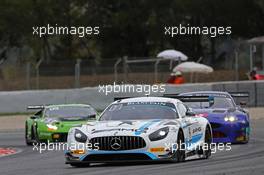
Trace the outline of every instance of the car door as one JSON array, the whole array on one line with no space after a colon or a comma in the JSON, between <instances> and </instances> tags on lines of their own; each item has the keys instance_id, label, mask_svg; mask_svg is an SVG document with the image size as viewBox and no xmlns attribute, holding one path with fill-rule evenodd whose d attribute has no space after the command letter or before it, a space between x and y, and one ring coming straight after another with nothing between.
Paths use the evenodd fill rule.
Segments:
<instances>
[{"instance_id":1,"label":"car door","mask_svg":"<svg viewBox=\"0 0 264 175\"><path fill-rule=\"evenodd\" d=\"M195 148L195 146L194 144L198 142L202 136L202 132L203 132L199 122L198 121L194 116L190 115L185 115L188 114L188 113L191 114L189 111L189 109L182 103L178 103L178 108L179 112L182 117L182 127L184 131L185 137L185 141L187 148L191 149Z\"/></svg>"},{"instance_id":2,"label":"car door","mask_svg":"<svg viewBox=\"0 0 264 175\"><path fill-rule=\"evenodd\" d=\"M186 116L187 109L184 104L180 103L178 103L177 106L179 113L179 114L181 117L181 126L183 130L185 138L185 142L187 142L191 141L192 137L192 131L191 133L192 129L192 122L189 116Z\"/></svg>"}]
</instances>

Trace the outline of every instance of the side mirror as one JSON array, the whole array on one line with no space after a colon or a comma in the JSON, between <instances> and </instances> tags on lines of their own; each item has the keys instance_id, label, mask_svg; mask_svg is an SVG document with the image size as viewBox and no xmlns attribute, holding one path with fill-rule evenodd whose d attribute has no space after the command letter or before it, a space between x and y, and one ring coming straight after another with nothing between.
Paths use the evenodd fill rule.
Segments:
<instances>
[{"instance_id":1,"label":"side mirror","mask_svg":"<svg viewBox=\"0 0 264 175\"><path fill-rule=\"evenodd\" d=\"M35 116L31 116L30 119L34 120L38 117Z\"/></svg>"},{"instance_id":2,"label":"side mirror","mask_svg":"<svg viewBox=\"0 0 264 175\"><path fill-rule=\"evenodd\" d=\"M195 113L191 111L187 111L186 114L186 116L195 116Z\"/></svg>"},{"instance_id":3,"label":"side mirror","mask_svg":"<svg viewBox=\"0 0 264 175\"><path fill-rule=\"evenodd\" d=\"M91 114L93 115L89 115L88 118L89 119L96 119L96 114Z\"/></svg>"}]
</instances>

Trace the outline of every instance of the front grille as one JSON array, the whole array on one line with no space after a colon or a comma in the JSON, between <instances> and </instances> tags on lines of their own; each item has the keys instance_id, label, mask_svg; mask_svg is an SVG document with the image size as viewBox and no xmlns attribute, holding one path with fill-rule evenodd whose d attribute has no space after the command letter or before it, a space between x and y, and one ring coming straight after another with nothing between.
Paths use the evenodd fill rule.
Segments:
<instances>
[{"instance_id":1,"label":"front grille","mask_svg":"<svg viewBox=\"0 0 264 175\"><path fill-rule=\"evenodd\" d=\"M127 153L125 154L92 154L87 156L83 161L100 162L106 162L111 161L109 162L116 161L129 161L150 160L152 159L148 156L144 154L136 153Z\"/></svg>"},{"instance_id":2,"label":"front grille","mask_svg":"<svg viewBox=\"0 0 264 175\"><path fill-rule=\"evenodd\" d=\"M210 123L212 128L212 129L216 129L221 127L221 124L217 123Z\"/></svg>"},{"instance_id":3,"label":"front grille","mask_svg":"<svg viewBox=\"0 0 264 175\"><path fill-rule=\"evenodd\" d=\"M213 138L223 138L227 137L223 132L217 131L213 131Z\"/></svg>"},{"instance_id":4,"label":"front grille","mask_svg":"<svg viewBox=\"0 0 264 175\"><path fill-rule=\"evenodd\" d=\"M143 138L136 136L109 136L105 137L96 137L91 139L90 142L93 146L93 149L96 149L95 144L98 144L99 148L99 150L108 150L115 151L124 150L128 150L144 148L146 145L146 143ZM97 148L98 150L98 147Z\"/></svg>"}]
</instances>

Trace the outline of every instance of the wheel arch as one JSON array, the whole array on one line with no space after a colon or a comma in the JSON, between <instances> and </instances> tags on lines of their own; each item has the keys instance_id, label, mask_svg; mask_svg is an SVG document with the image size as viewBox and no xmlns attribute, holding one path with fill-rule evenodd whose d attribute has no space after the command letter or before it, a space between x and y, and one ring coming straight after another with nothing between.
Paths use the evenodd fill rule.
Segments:
<instances>
[{"instance_id":1,"label":"wheel arch","mask_svg":"<svg viewBox=\"0 0 264 175\"><path fill-rule=\"evenodd\" d=\"M211 136L211 140L213 140L213 133L211 125L209 121L208 121L205 126L204 134L204 138L205 138L206 130L208 126Z\"/></svg>"},{"instance_id":2,"label":"wheel arch","mask_svg":"<svg viewBox=\"0 0 264 175\"><path fill-rule=\"evenodd\" d=\"M184 131L183 128L180 127L177 133L177 138L178 138L180 131L183 135L184 142L186 140L185 137Z\"/></svg>"}]
</instances>

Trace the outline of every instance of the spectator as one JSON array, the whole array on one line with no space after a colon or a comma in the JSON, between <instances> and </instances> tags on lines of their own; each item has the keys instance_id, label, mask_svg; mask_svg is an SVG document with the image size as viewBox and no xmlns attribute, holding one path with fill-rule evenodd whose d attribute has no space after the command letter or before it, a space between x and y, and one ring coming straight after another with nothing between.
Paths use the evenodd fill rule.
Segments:
<instances>
[{"instance_id":1,"label":"spectator","mask_svg":"<svg viewBox=\"0 0 264 175\"><path fill-rule=\"evenodd\" d=\"M249 75L249 79L252 80L264 80L264 73L263 69L262 72L259 68L255 67L254 67L252 71L250 71Z\"/></svg>"},{"instance_id":2,"label":"spectator","mask_svg":"<svg viewBox=\"0 0 264 175\"><path fill-rule=\"evenodd\" d=\"M250 73L250 79L252 80L256 80L256 70L252 70Z\"/></svg>"},{"instance_id":3,"label":"spectator","mask_svg":"<svg viewBox=\"0 0 264 175\"><path fill-rule=\"evenodd\" d=\"M172 84L181 84L185 83L184 77L183 77L181 72L180 71L176 71L176 72L171 73L171 75L168 81L167 82L167 83Z\"/></svg>"}]
</instances>

